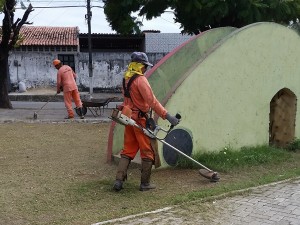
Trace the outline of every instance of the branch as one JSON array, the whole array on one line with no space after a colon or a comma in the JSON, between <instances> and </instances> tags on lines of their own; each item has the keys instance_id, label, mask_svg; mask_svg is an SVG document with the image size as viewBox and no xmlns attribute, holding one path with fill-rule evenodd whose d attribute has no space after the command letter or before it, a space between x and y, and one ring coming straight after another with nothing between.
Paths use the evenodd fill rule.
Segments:
<instances>
[{"instance_id":1,"label":"branch","mask_svg":"<svg viewBox=\"0 0 300 225\"><path fill-rule=\"evenodd\" d=\"M2 37L1 46L4 47L8 45L10 37L11 27L11 11L12 10L8 9L7 4L4 4L3 10L4 14L3 24L2 29Z\"/></svg>"},{"instance_id":2,"label":"branch","mask_svg":"<svg viewBox=\"0 0 300 225\"><path fill-rule=\"evenodd\" d=\"M26 10L21 20L18 18L16 22L12 25L11 30L12 28L13 35L9 44L9 50L11 50L17 42L18 40L21 27L25 24L33 24L28 22L27 21L29 15L33 10L33 8L31 4L30 4Z\"/></svg>"},{"instance_id":3,"label":"branch","mask_svg":"<svg viewBox=\"0 0 300 225\"><path fill-rule=\"evenodd\" d=\"M13 25L12 25L11 29L16 29L17 25L21 20L19 17Z\"/></svg>"}]
</instances>

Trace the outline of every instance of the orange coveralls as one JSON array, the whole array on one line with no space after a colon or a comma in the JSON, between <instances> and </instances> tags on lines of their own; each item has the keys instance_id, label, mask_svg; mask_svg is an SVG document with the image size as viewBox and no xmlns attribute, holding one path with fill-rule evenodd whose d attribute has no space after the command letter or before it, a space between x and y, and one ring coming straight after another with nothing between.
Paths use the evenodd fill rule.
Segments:
<instances>
[{"instance_id":1,"label":"orange coveralls","mask_svg":"<svg viewBox=\"0 0 300 225\"><path fill-rule=\"evenodd\" d=\"M64 65L58 70L57 75L57 92L59 93L61 89L61 87L63 88L64 96L64 101L68 114L69 117L74 117L74 114L72 106L72 99L73 99L76 106L78 108L82 107L82 104L79 93L76 83L75 78L76 80L76 75L72 69L72 68L66 65Z\"/></svg>"},{"instance_id":2,"label":"orange coveralls","mask_svg":"<svg viewBox=\"0 0 300 225\"><path fill-rule=\"evenodd\" d=\"M165 108L159 102L154 95L151 87L146 77L142 75L136 78L132 83L130 87L130 94L131 98L124 97L123 105L128 106L132 111L132 119L136 121L138 125L146 126L146 118L138 115L140 111L147 113L152 108L156 114L162 118L165 119L167 112ZM120 154L125 155L133 159L140 149L140 155L142 159L149 159L152 161L154 161L155 156L150 143L150 138L144 134L141 130L133 126L129 125L125 126L124 139L124 144L123 149ZM126 79L125 83L128 83L129 79Z\"/></svg>"}]
</instances>

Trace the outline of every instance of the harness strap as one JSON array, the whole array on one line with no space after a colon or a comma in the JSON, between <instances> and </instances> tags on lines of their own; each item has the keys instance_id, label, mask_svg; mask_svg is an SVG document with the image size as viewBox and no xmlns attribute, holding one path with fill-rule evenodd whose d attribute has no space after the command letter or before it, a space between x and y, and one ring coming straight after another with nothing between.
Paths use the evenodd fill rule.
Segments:
<instances>
[{"instance_id":1,"label":"harness strap","mask_svg":"<svg viewBox=\"0 0 300 225\"><path fill-rule=\"evenodd\" d=\"M140 75L136 74L132 76L129 80L127 84L127 88L126 85L125 78L123 78L123 82L124 96L128 98L131 98L130 93L130 87L132 83L132 82Z\"/></svg>"},{"instance_id":2,"label":"harness strap","mask_svg":"<svg viewBox=\"0 0 300 225\"><path fill-rule=\"evenodd\" d=\"M132 76L129 80L127 84L127 88L126 85L125 78L123 78L123 82L124 96L131 99L130 92L130 87L132 83L132 82L140 75L136 74ZM143 112L142 110L138 109L139 113L138 114L139 117L146 117L144 118L149 119L149 116L147 112ZM150 119L152 116L152 110L151 108L150 115Z\"/></svg>"}]
</instances>

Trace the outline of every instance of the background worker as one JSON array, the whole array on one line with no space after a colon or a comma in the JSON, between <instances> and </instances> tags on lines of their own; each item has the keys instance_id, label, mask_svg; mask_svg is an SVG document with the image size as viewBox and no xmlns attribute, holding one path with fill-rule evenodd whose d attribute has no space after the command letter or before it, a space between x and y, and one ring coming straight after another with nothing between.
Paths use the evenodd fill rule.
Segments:
<instances>
[{"instance_id":1,"label":"background worker","mask_svg":"<svg viewBox=\"0 0 300 225\"><path fill-rule=\"evenodd\" d=\"M132 119L136 121L136 123L146 128L146 119L151 109L159 116L164 119L166 119L174 126L178 124L179 120L175 116L171 116L155 97L148 81L144 74L148 66L153 66L148 60L148 58L146 54L142 52L133 52L131 56L131 63L128 65L128 69L125 73L123 84L124 103L119 107L129 107L132 111ZM150 138L144 134L141 130L133 126L127 125L125 127L123 148L121 152L121 158L119 162L115 182L113 188L116 191L120 191L123 187L123 183L127 178L127 170L130 163L134 158L138 151L140 151L141 163L141 176L140 191L144 191L154 189L156 185L150 184L151 170L155 160L159 156L154 154L155 150L150 143Z\"/></svg>"},{"instance_id":2,"label":"background worker","mask_svg":"<svg viewBox=\"0 0 300 225\"><path fill-rule=\"evenodd\" d=\"M73 119L74 117L74 112L72 106L72 99L73 99L80 116L81 119L85 119L84 118L80 96L76 83L76 77L77 77L75 73L70 66L66 65L63 65L60 60L56 59L53 62L53 64L58 71L57 74L57 94L59 94L62 90L64 94L64 100L65 106L67 110L68 115L64 118L67 119Z\"/></svg>"}]
</instances>

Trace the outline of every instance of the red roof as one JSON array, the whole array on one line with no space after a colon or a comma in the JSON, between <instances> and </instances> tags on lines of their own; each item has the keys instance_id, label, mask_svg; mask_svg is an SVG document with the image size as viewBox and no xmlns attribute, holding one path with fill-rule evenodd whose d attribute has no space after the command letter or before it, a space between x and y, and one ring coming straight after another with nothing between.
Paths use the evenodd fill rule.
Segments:
<instances>
[{"instance_id":1,"label":"red roof","mask_svg":"<svg viewBox=\"0 0 300 225\"><path fill-rule=\"evenodd\" d=\"M78 39L79 32L79 28L77 27L53 27L31 26L23 26L20 31L20 33L24 39L21 45L29 45L50 46L48 45L55 46L78 46L79 44L79 37Z\"/></svg>"}]
</instances>

